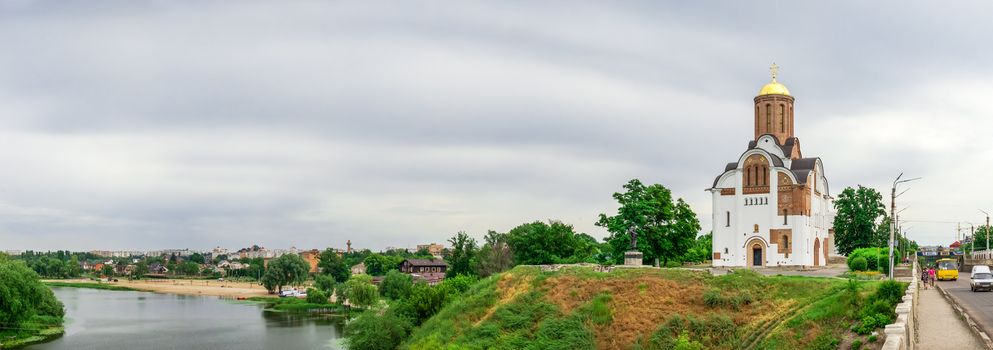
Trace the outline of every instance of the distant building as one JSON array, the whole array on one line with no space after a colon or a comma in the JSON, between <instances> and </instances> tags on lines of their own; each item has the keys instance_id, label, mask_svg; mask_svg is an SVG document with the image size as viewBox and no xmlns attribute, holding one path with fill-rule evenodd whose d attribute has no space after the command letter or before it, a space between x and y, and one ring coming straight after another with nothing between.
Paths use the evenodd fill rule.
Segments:
<instances>
[{"instance_id":1,"label":"distant building","mask_svg":"<svg viewBox=\"0 0 993 350\"><path fill-rule=\"evenodd\" d=\"M353 275L367 274L366 273L366 266L363 262L359 262L361 263L355 265L350 268L352 276Z\"/></svg>"},{"instance_id":2,"label":"distant building","mask_svg":"<svg viewBox=\"0 0 993 350\"><path fill-rule=\"evenodd\" d=\"M400 271L411 275L415 280L425 280L430 286L441 282L444 278L448 265L442 259L405 259L400 265Z\"/></svg>"},{"instance_id":3,"label":"distant building","mask_svg":"<svg viewBox=\"0 0 993 350\"><path fill-rule=\"evenodd\" d=\"M432 256L441 257L444 250L444 245L435 243L431 243L429 244L417 245L417 251L427 250Z\"/></svg>"},{"instance_id":4,"label":"distant building","mask_svg":"<svg viewBox=\"0 0 993 350\"><path fill-rule=\"evenodd\" d=\"M318 266L320 251L316 249L300 252L299 255L308 263L310 268L309 272L313 274L318 272Z\"/></svg>"}]
</instances>

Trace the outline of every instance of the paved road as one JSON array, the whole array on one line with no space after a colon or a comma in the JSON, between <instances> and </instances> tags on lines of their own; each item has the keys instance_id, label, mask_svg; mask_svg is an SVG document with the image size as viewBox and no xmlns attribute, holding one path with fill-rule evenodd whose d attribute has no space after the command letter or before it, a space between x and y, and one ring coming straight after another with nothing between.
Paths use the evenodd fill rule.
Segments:
<instances>
[{"instance_id":1,"label":"paved road","mask_svg":"<svg viewBox=\"0 0 993 350\"><path fill-rule=\"evenodd\" d=\"M965 272L960 272L958 281L936 281L938 287L948 292L953 299L966 310L966 311L983 330L989 335L993 335L993 292L972 292L970 288L969 278L970 274ZM926 317L923 313L920 317Z\"/></svg>"}]
</instances>

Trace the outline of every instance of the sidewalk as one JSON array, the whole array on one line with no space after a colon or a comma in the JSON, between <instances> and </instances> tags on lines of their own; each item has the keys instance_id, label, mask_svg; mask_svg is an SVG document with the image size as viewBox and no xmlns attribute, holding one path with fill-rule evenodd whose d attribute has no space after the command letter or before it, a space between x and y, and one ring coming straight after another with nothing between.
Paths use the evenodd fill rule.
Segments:
<instances>
[{"instance_id":1,"label":"sidewalk","mask_svg":"<svg viewBox=\"0 0 993 350\"><path fill-rule=\"evenodd\" d=\"M952 305L942 296L940 291L932 288L927 290L919 289L918 320L918 349L986 349L985 345L972 333L965 321L960 318L955 312Z\"/></svg>"}]
</instances>

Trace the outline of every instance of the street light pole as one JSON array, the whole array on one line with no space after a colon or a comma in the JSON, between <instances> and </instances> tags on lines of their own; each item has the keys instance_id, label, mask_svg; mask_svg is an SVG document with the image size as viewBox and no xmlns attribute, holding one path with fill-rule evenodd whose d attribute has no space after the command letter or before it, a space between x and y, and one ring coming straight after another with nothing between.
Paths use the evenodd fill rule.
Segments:
<instances>
[{"instance_id":1,"label":"street light pole","mask_svg":"<svg viewBox=\"0 0 993 350\"><path fill-rule=\"evenodd\" d=\"M901 180L903 173L901 173L894 181L891 190L891 214L889 246L888 258L889 264L889 272L888 276L890 280L894 280L893 270L894 272L894 255L895 227L895 221L896 211L895 200L897 196L896 191L897 186L901 183L912 181L920 179L921 177Z\"/></svg>"}]
</instances>

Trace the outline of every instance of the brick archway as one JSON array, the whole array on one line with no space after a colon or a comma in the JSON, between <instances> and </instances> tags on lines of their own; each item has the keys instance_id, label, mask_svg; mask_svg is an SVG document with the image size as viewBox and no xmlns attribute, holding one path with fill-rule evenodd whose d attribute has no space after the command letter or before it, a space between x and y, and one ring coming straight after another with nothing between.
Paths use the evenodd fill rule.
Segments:
<instances>
[{"instance_id":1,"label":"brick archway","mask_svg":"<svg viewBox=\"0 0 993 350\"><path fill-rule=\"evenodd\" d=\"M745 244L746 258L745 266L754 267L762 267L766 266L768 247L762 239L754 238Z\"/></svg>"},{"instance_id":2,"label":"brick archway","mask_svg":"<svg viewBox=\"0 0 993 350\"><path fill-rule=\"evenodd\" d=\"M821 244L819 238L815 238L813 253L814 259L814 266L820 266L820 258Z\"/></svg>"}]
</instances>

